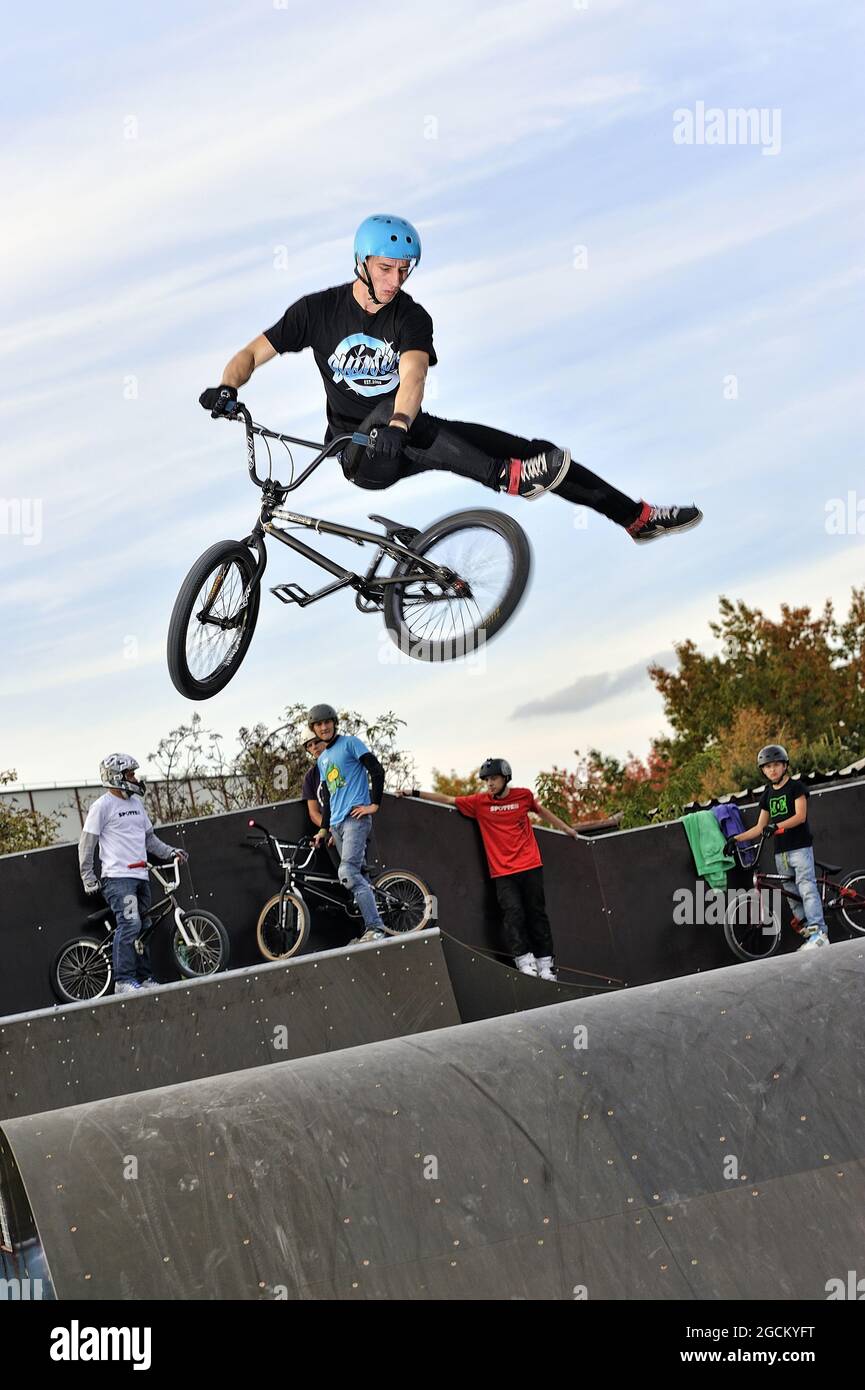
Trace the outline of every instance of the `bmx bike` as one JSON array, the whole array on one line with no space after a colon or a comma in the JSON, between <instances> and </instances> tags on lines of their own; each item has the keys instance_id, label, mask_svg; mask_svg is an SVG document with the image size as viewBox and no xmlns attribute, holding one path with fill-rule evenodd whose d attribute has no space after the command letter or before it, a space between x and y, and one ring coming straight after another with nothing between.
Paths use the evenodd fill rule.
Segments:
<instances>
[{"instance_id":1,"label":"bmx bike","mask_svg":"<svg viewBox=\"0 0 865 1390\"><path fill-rule=\"evenodd\" d=\"M230 950L228 934L222 922L212 913L199 909L186 911L174 897L180 881L180 860L176 858L171 862L172 874L167 865L143 864L129 867L147 867L166 895L152 904L147 914L148 924L134 943L137 953L141 953L143 944L169 915L174 916L169 945L172 957L181 976L195 979L227 969ZM117 927L112 910L107 906L86 918L92 933L102 927L106 935L82 934L66 942L58 951L51 966L50 981L56 997L65 1003L96 1000L107 994L113 982L112 949Z\"/></svg>"},{"instance_id":2,"label":"bmx bike","mask_svg":"<svg viewBox=\"0 0 865 1390\"><path fill-rule=\"evenodd\" d=\"M808 934L795 912L796 907L801 908L801 900L789 877L759 870L758 863L764 844L775 838L773 833L764 833L759 840L734 844L733 848L740 867L753 870L751 889L737 891L725 913L724 934L731 951L741 960L752 961L769 957L777 951L782 940L781 897L791 906L791 928L800 935ZM842 919L848 936L865 935L865 871L855 870L837 879L832 876L841 873L841 866L815 860L816 880L825 919L831 914Z\"/></svg>"},{"instance_id":3,"label":"bmx bike","mask_svg":"<svg viewBox=\"0 0 865 1390\"><path fill-rule=\"evenodd\" d=\"M323 461L351 443L365 447L371 439L364 433L343 434L324 446L270 430L253 422L247 407L235 402L225 418L244 421L249 476L262 493L259 518L245 539L219 541L202 554L185 577L172 611L167 644L168 667L174 686L189 700L205 700L220 692L236 674L250 646L259 613L261 586L267 560L265 537L271 536L335 577L313 593L292 582L275 585L269 591L284 604L305 607L343 589L354 589L356 607L363 613L382 613L390 638L409 656L429 662L452 660L470 654L499 632L515 611L529 580L531 553L526 533L509 515L486 509L468 510L443 517L423 531L381 515L369 514L384 532L372 532L297 513L283 506L286 496L300 487ZM351 571L292 534L301 529L375 548L372 561L362 574ZM272 477L271 440L284 445L292 473L287 484ZM296 478L291 445L319 451ZM263 438L268 456L268 476L261 477L256 468L255 436ZM390 573L379 572L386 558L395 562Z\"/></svg>"},{"instance_id":4,"label":"bmx bike","mask_svg":"<svg viewBox=\"0 0 865 1390\"><path fill-rule=\"evenodd\" d=\"M256 928L256 940L262 956L271 961L284 960L299 953L307 940L311 922L311 907L327 907L338 910L362 925L362 918L351 893L339 880L334 869L322 872L315 864L315 843L307 836L295 842L280 841L258 822L250 818L248 825L262 834L247 837L247 844L267 852L284 875L283 887L262 906ZM409 871L381 870L370 882L385 932L392 937L421 930L437 917L437 900L419 876Z\"/></svg>"}]
</instances>

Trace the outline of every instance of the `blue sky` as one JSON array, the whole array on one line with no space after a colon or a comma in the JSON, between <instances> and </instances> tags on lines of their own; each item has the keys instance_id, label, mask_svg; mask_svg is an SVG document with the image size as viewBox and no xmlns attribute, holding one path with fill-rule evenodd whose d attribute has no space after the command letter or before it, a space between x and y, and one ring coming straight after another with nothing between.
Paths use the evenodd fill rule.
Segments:
<instances>
[{"instance_id":1,"label":"blue sky","mask_svg":"<svg viewBox=\"0 0 865 1390\"><path fill-rule=\"evenodd\" d=\"M194 710L229 739L239 725L274 720L288 702L321 700L400 715L423 782L433 765L467 770L492 752L509 756L521 781L589 746L642 753L663 723L661 702L641 670L685 636L706 645L719 591L765 606L845 600L863 576L863 536L826 532L826 503L862 485L862 17L857 6L654 3L407 4L378 20L353 6L262 3L139 7L47 5L5 21L2 176L2 462L0 544L4 639L1 763L27 781L84 779L114 746L144 754ZM459 666L392 665L381 619L360 616L343 596L301 613L266 596L252 649L236 680L213 702L191 707L168 682L163 643L175 592L194 558L216 539L246 534L256 513L238 429L210 421L196 402L230 356L304 293L350 279L352 230L369 211L394 211L417 222L425 258L407 288L432 313L440 365L431 372L430 410L554 439L627 492L661 503L698 501L707 517L699 531L642 549L597 515L581 529L564 501L502 501L530 533L536 566L529 601L480 662ZM243 392L257 419L314 438L323 430L323 391L309 353L268 363ZM673 143L674 111L695 106L779 110L781 147ZM405 483L375 499L384 512L416 524L492 498L474 486L438 475ZM371 501L330 468L295 497L299 509L360 524ZM42 508L38 544L12 531L10 504ZM309 568L273 546L267 579L306 581Z\"/></svg>"}]
</instances>

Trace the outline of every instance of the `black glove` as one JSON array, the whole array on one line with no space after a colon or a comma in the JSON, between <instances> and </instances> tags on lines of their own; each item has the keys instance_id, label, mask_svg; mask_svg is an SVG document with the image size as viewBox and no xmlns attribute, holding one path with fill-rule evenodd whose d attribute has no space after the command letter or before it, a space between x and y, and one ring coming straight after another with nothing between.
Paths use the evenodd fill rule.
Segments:
<instances>
[{"instance_id":1,"label":"black glove","mask_svg":"<svg viewBox=\"0 0 865 1390\"><path fill-rule=\"evenodd\" d=\"M371 431L371 441L367 451L375 458L380 458L395 463L401 456L406 440L406 431L398 426L387 425Z\"/></svg>"},{"instance_id":2,"label":"black glove","mask_svg":"<svg viewBox=\"0 0 865 1390\"><path fill-rule=\"evenodd\" d=\"M211 412L212 419L223 415L229 415L233 413L233 404L237 402L237 388L225 385L212 388L208 388L200 395L199 400L200 405Z\"/></svg>"},{"instance_id":3,"label":"black glove","mask_svg":"<svg viewBox=\"0 0 865 1390\"><path fill-rule=\"evenodd\" d=\"M769 822L765 828L764 833L767 837L774 837L777 832L777 824L773 822Z\"/></svg>"}]
</instances>

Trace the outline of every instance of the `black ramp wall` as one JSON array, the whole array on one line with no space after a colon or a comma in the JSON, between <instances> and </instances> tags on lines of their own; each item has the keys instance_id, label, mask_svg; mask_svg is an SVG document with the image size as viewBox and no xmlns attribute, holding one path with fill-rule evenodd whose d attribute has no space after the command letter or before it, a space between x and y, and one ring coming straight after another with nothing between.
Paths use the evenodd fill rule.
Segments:
<instances>
[{"instance_id":1,"label":"black ramp wall","mask_svg":"<svg viewBox=\"0 0 865 1390\"><path fill-rule=\"evenodd\" d=\"M865 1268L865 1040L861 1026L865 945L853 941L821 952L779 958L500 1018L6 1122L2 1128L26 1188L59 1298L604 1299L826 1299L828 1281Z\"/></svg>"},{"instance_id":2,"label":"black ramp wall","mask_svg":"<svg viewBox=\"0 0 865 1390\"><path fill-rule=\"evenodd\" d=\"M678 926L673 918L676 891L696 889L696 872L682 825L672 823L598 837L574 839L541 829L538 833L545 865L545 885L559 964L569 983L638 984L727 965L732 960L719 926ZM0 1016L54 1004L48 970L59 945L85 928L85 915L92 907L81 891L75 847L61 847L0 858ZM499 915L475 824L440 806L387 796L375 824L375 854L389 867L418 871L438 899L440 927L471 946L500 951ZM239 812L162 828L167 843L183 844L192 854L180 895L183 905L209 908L224 920L231 938L233 967L258 964L254 927L262 905L278 888L282 878L262 855L252 853L245 843L248 814ZM865 867L865 781L815 790L809 803L818 854L850 869ZM306 831L306 813L299 801L259 810L255 814L279 835L294 839ZM319 921L310 946L317 950L341 947L357 934L356 926L342 915ZM172 978L162 938L157 944L156 963L162 979ZM787 934L783 949L793 949L799 940Z\"/></svg>"}]
</instances>

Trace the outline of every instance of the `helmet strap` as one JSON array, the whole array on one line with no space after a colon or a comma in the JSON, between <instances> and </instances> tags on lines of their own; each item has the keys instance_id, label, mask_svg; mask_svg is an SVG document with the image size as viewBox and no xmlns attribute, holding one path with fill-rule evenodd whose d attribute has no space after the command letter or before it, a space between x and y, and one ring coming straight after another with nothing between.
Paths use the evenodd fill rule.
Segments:
<instances>
[{"instance_id":1,"label":"helmet strap","mask_svg":"<svg viewBox=\"0 0 865 1390\"><path fill-rule=\"evenodd\" d=\"M367 289L370 296L373 302L381 307L382 303L377 297L374 291L371 278L366 263L366 259L362 262L356 262L356 275Z\"/></svg>"}]
</instances>

